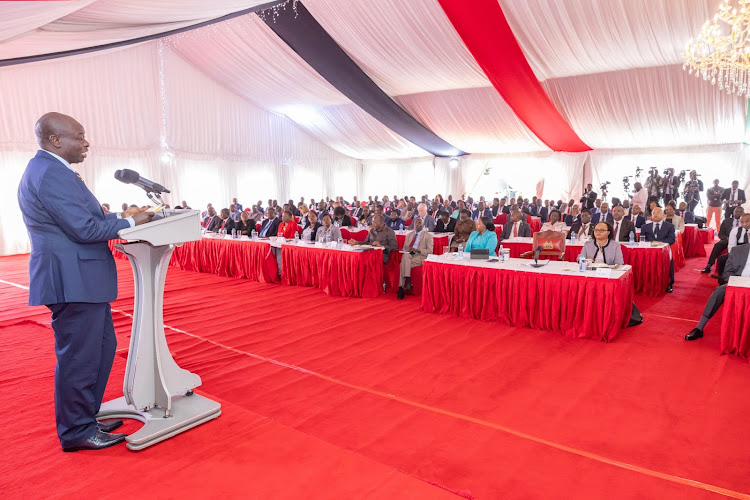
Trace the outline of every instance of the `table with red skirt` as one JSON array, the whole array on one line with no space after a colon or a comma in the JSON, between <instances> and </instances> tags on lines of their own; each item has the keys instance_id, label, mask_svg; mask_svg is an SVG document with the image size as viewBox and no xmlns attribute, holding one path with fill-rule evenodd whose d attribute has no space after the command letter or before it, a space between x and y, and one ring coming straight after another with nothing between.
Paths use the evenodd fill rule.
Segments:
<instances>
[{"instance_id":1,"label":"table with red skirt","mask_svg":"<svg viewBox=\"0 0 750 500\"><path fill-rule=\"evenodd\" d=\"M278 269L277 262L271 250L270 240L253 241L246 237L234 239L229 236L224 237L212 236L205 236L197 241L187 242L175 248L169 264L184 270L215 274L222 276L236 278L242 278L265 283L278 282Z\"/></svg>"},{"instance_id":2,"label":"table with red skirt","mask_svg":"<svg viewBox=\"0 0 750 500\"><path fill-rule=\"evenodd\" d=\"M684 251L684 258L705 257L706 255L703 238L698 228L697 224L685 224L685 230L683 234L682 244Z\"/></svg>"},{"instance_id":3,"label":"table with red skirt","mask_svg":"<svg viewBox=\"0 0 750 500\"><path fill-rule=\"evenodd\" d=\"M711 227L703 228L698 231L703 243L703 244L707 244L714 243L715 237L715 230Z\"/></svg>"},{"instance_id":4,"label":"table with red skirt","mask_svg":"<svg viewBox=\"0 0 750 500\"><path fill-rule=\"evenodd\" d=\"M669 282L670 256L670 246L665 244L655 247L645 244L638 244L631 247L627 244L621 243L624 263L632 267L633 273L634 292L650 296L660 296L666 293L666 288ZM501 242L502 248L510 250L510 258L518 258L521 254L533 250L533 238L516 238ZM575 244L567 242L564 257L564 261L575 262L582 249L583 244L579 242Z\"/></svg>"},{"instance_id":5,"label":"table with red skirt","mask_svg":"<svg viewBox=\"0 0 750 500\"><path fill-rule=\"evenodd\" d=\"M379 295L382 289L384 267L382 249L363 251L356 251L345 249L327 248L320 244L313 245L302 243L300 244L282 244L281 251L282 283L288 285L314 287L322 290L330 296L373 298Z\"/></svg>"},{"instance_id":6,"label":"table with red skirt","mask_svg":"<svg viewBox=\"0 0 750 500\"><path fill-rule=\"evenodd\" d=\"M451 260L449 256L431 257L423 263L422 309L427 312L445 314L488 321L497 321L516 327L526 327L553 332L576 338L587 338L611 342L630 321L633 299L633 273L630 267L612 271L611 277L596 277L594 271L579 272L573 263L552 261L538 270L528 266L529 260L513 259L504 263L491 263L487 261ZM552 303L547 299L551 297L577 297L577 300L562 300ZM512 293L522 289L525 293Z\"/></svg>"},{"instance_id":7,"label":"table with red skirt","mask_svg":"<svg viewBox=\"0 0 750 500\"><path fill-rule=\"evenodd\" d=\"M386 266L387 279L388 285L395 293L398 289L398 285L400 276L400 267L403 256L400 252L392 252L390 259ZM433 255L442 255L444 252L444 247L449 247L454 233L437 233L431 232L433 239ZM421 284L422 271L419 266L411 270L411 278L413 286L411 293L413 295L420 295L422 287ZM403 234L396 234L398 245L398 249L402 251L405 241L406 235L413 231L407 231Z\"/></svg>"},{"instance_id":8,"label":"table with red skirt","mask_svg":"<svg viewBox=\"0 0 750 500\"><path fill-rule=\"evenodd\" d=\"M750 359L750 313L750 278L735 276L731 276L727 285L723 307L720 345L722 354L734 353L745 359Z\"/></svg>"}]
</instances>

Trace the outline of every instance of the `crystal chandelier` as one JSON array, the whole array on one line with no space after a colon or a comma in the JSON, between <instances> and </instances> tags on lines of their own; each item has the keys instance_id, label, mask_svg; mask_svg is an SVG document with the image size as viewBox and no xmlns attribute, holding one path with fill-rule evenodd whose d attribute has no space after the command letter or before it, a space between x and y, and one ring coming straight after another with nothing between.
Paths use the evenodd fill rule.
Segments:
<instances>
[{"instance_id":1,"label":"crystal chandelier","mask_svg":"<svg viewBox=\"0 0 750 500\"><path fill-rule=\"evenodd\" d=\"M710 20L706 21L696 39L691 39L683 54L684 61L683 70L687 69L689 74L701 77L706 81L710 80L712 85L718 85L719 90L726 90L727 94L735 93L740 96L750 96L750 0L724 0L719 7L718 13Z\"/></svg>"}]
</instances>

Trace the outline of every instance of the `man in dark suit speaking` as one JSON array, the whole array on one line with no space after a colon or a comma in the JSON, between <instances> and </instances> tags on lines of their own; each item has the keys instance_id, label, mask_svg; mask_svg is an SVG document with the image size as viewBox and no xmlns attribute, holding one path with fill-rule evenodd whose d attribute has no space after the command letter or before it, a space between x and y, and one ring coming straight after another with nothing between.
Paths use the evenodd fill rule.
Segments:
<instances>
[{"instance_id":1,"label":"man in dark suit speaking","mask_svg":"<svg viewBox=\"0 0 750 500\"><path fill-rule=\"evenodd\" d=\"M115 262L106 241L117 237L119 230L150 221L153 214L141 210L131 214L104 214L100 204L71 165L85 160L89 146L82 125L71 117L57 113L46 113L36 124L35 131L40 149L27 166L18 189L18 200L31 242L29 305L45 305L51 310L57 360L55 372L55 407L58 436L64 451L105 448L123 441L126 435L109 433L121 424L121 420L100 425L95 419L100 407L116 349L116 341L110 305L117 295L117 279Z\"/></svg>"}]
</instances>

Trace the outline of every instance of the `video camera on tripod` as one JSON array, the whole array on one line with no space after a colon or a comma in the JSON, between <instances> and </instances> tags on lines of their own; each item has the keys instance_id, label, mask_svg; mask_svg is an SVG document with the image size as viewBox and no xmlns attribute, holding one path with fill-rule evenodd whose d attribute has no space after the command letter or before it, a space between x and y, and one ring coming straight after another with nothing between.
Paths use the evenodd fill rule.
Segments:
<instances>
[{"instance_id":1,"label":"video camera on tripod","mask_svg":"<svg viewBox=\"0 0 750 500\"><path fill-rule=\"evenodd\" d=\"M629 196L630 186L630 179L634 176L624 176L622 180L625 193Z\"/></svg>"}]
</instances>

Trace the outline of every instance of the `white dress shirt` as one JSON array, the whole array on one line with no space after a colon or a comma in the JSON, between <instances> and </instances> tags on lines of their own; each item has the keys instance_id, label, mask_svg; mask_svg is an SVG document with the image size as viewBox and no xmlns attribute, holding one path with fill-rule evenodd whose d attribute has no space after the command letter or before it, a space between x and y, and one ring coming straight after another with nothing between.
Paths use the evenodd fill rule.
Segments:
<instances>
[{"instance_id":1,"label":"white dress shirt","mask_svg":"<svg viewBox=\"0 0 750 500\"><path fill-rule=\"evenodd\" d=\"M45 150L44 151L57 159L64 165L69 169L78 175L79 175L73 168L68 161L52 152ZM135 226L134 219L131 217L124 218L129 222L131 228ZM118 219L123 218L119 212L116 212L116 216Z\"/></svg>"},{"instance_id":2,"label":"white dress shirt","mask_svg":"<svg viewBox=\"0 0 750 500\"><path fill-rule=\"evenodd\" d=\"M746 261L745 265L741 274L742 277L750 277L750 253L748 253L748 257Z\"/></svg>"},{"instance_id":3,"label":"white dress shirt","mask_svg":"<svg viewBox=\"0 0 750 500\"><path fill-rule=\"evenodd\" d=\"M743 227L739 226L732 229L728 238L728 251L730 252L737 244L737 238L739 233L740 240L744 239L747 231Z\"/></svg>"}]
</instances>

